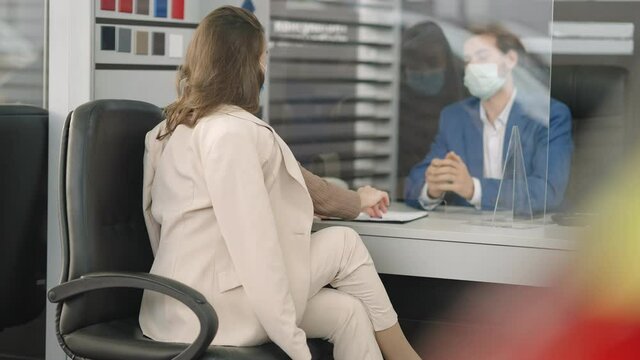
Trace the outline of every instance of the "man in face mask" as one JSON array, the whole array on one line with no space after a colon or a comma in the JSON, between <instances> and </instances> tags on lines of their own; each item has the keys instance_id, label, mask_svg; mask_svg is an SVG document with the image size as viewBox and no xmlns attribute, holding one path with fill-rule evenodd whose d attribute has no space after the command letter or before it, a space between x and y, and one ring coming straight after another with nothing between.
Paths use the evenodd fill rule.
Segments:
<instances>
[{"instance_id":1,"label":"man in face mask","mask_svg":"<svg viewBox=\"0 0 640 360\"><path fill-rule=\"evenodd\" d=\"M491 210L495 207L512 128L516 125L520 132L523 157L532 211L557 208L561 204L568 181L571 155L573 147L571 136L571 115L567 106L551 98L548 122L533 118L522 103L513 79L513 72L524 49L518 37L500 27L492 26L477 30L464 44L465 69L464 82L472 97L450 105L441 112L438 133L427 156L412 168L405 185L405 201L411 206L428 209L433 209L447 197L448 203Z\"/></svg>"}]
</instances>

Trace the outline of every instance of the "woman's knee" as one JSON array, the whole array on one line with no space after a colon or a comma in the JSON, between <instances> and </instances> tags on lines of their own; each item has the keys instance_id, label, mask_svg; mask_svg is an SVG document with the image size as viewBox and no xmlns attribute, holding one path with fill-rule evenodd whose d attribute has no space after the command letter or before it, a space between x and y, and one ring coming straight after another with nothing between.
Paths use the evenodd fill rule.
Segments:
<instances>
[{"instance_id":1,"label":"woman's knee","mask_svg":"<svg viewBox=\"0 0 640 360\"><path fill-rule=\"evenodd\" d=\"M330 243L336 248L339 248L351 250L355 249L360 250L366 250L366 249L359 234L351 228L342 226L331 226L333 227L326 228L317 233L318 235L322 234L322 243L326 245Z\"/></svg>"},{"instance_id":2,"label":"woman's knee","mask_svg":"<svg viewBox=\"0 0 640 360\"><path fill-rule=\"evenodd\" d=\"M350 228L341 226L327 228L322 230L322 237L315 240L321 240L321 246L331 250L329 251L339 257L339 273L345 274L345 271L350 272L362 265L372 263L371 257L359 234Z\"/></svg>"},{"instance_id":3,"label":"woman's knee","mask_svg":"<svg viewBox=\"0 0 640 360\"><path fill-rule=\"evenodd\" d=\"M350 228L345 228L343 233L344 243L344 247L346 250L346 252L352 255L351 257L363 260L368 262L372 260L367 249L359 234Z\"/></svg>"}]
</instances>

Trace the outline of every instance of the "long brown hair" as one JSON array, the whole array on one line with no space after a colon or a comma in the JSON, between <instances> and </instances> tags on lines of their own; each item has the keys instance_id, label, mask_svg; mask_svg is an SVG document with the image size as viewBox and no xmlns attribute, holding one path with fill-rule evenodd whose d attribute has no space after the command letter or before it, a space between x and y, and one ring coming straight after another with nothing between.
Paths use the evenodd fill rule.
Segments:
<instances>
[{"instance_id":1,"label":"long brown hair","mask_svg":"<svg viewBox=\"0 0 640 360\"><path fill-rule=\"evenodd\" d=\"M240 8L231 6L225 6L217 9L206 16L198 26L188 47L184 63L178 70L177 83L178 98L165 109L166 123L165 132L158 134L157 138L162 139L172 133L178 125L182 124L193 128L199 119L209 114L222 105L234 105L242 108L251 113L256 113L259 108L259 93L264 80L264 74L260 65L260 60L265 47L264 29L254 14Z\"/></svg>"}]
</instances>

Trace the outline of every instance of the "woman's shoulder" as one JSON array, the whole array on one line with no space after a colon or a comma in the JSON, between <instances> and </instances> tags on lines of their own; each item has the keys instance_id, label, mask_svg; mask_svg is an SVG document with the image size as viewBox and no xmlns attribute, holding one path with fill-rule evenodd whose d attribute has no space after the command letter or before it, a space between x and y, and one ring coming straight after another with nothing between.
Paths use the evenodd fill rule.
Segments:
<instances>
[{"instance_id":1,"label":"woman's shoulder","mask_svg":"<svg viewBox=\"0 0 640 360\"><path fill-rule=\"evenodd\" d=\"M225 140L232 140L222 142L240 145L248 142L263 143L264 138L272 136L270 127L263 121L243 109L236 107L222 107L199 120L194 130L194 134L201 144L211 144Z\"/></svg>"},{"instance_id":2,"label":"woman's shoulder","mask_svg":"<svg viewBox=\"0 0 640 360\"><path fill-rule=\"evenodd\" d=\"M209 130L214 129L222 132L235 131L242 131L253 130L257 131L261 128L269 128L268 124L249 112L237 106L223 105L208 115L199 120L196 127Z\"/></svg>"}]
</instances>

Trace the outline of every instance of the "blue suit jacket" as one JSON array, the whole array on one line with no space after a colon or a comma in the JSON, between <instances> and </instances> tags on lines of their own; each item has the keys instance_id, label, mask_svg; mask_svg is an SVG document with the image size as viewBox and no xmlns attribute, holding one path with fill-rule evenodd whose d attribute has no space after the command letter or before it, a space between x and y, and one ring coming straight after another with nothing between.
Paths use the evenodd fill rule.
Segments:
<instances>
[{"instance_id":1,"label":"blue suit jacket","mask_svg":"<svg viewBox=\"0 0 640 360\"><path fill-rule=\"evenodd\" d=\"M532 210L537 213L545 208L545 192L547 210L555 209L561 204L568 181L573 147L571 132L571 115L567 106L551 98L549 127L534 120L525 112L516 97L507 122L503 148L503 164L505 159L513 127L518 126L520 134ZM472 97L446 107L441 113L438 132L429 152L423 160L412 168L405 184L405 200L408 205L420 208L418 199L425 182L424 173L434 158L444 158L449 151L453 151L461 157L467 166L471 176L479 179L482 187L481 209L494 209L501 180L495 179L483 178L483 126L480 116L480 102L478 98ZM471 206L466 200L456 194L447 194L448 203ZM510 182L506 180L502 191L511 191ZM547 174L547 149L549 150L548 159L548 177Z\"/></svg>"}]
</instances>

